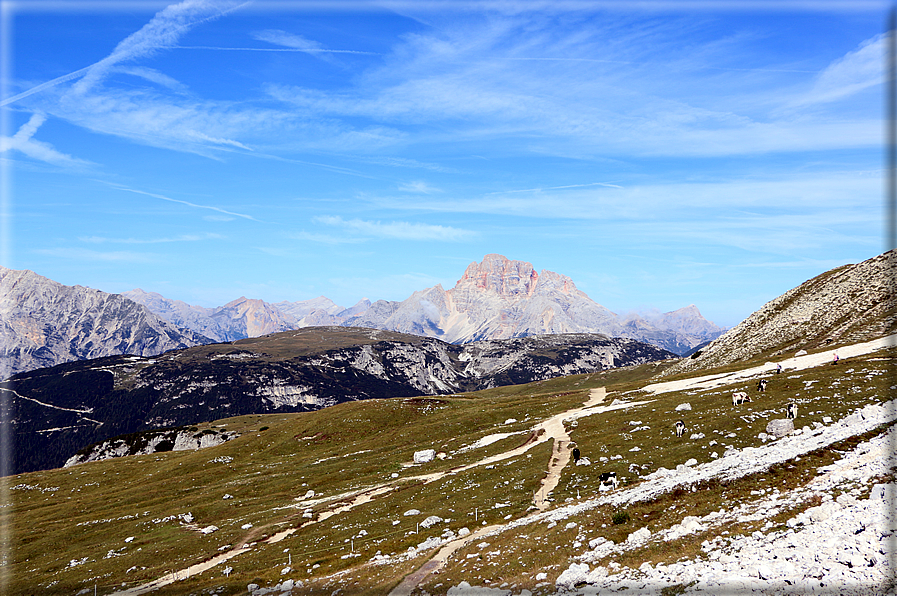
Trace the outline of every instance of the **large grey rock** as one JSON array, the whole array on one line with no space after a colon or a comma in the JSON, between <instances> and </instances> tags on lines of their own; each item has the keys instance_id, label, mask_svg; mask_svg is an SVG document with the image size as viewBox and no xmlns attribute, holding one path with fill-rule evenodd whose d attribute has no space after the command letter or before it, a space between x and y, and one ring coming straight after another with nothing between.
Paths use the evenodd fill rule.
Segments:
<instances>
[{"instance_id":1,"label":"large grey rock","mask_svg":"<svg viewBox=\"0 0 897 596\"><path fill-rule=\"evenodd\" d=\"M769 422L766 427L766 433L778 439L789 434L794 431L794 427L793 420L789 419L774 419Z\"/></svg>"}]
</instances>

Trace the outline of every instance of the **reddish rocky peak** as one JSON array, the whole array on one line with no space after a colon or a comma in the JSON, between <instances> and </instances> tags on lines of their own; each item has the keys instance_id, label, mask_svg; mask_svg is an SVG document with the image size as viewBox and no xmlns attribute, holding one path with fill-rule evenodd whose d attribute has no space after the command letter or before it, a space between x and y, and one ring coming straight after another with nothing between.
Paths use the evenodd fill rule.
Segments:
<instances>
[{"instance_id":1,"label":"reddish rocky peak","mask_svg":"<svg viewBox=\"0 0 897 596\"><path fill-rule=\"evenodd\" d=\"M481 263L471 263L460 280L456 283L456 288L468 287L495 293L504 297L528 296L532 295L539 278L531 263L520 261L512 261L501 255L495 254L490 254L485 256Z\"/></svg>"}]
</instances>

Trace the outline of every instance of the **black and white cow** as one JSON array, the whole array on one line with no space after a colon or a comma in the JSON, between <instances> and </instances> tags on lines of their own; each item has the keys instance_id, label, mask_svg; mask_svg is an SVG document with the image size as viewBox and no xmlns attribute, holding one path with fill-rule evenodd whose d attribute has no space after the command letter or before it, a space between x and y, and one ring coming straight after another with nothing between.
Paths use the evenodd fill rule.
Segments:
<instances>
[{"instance_id":1,"label":"black and white cow","mask_svg":"<svg viewBox=\"0 0 897 596\"><path fill-rule=\"evenodd\" d=\"M767 380L766 379L762 379L758 381L758 383L757 388L758 392L765 392L766 390L767 384Z\"/></svg>"},{"instance_id":2,"label":"black and white cow","mask_svg":"<svg viewBox=\"0 0 897 596\"><path fill-rule=\"evenodd\" d=\"M685 429L684 421L680 420L675 423L675 428L676 436L678 437L682 437Z\"/></svg>"},{"instance_id":3,"label":"black and white cow","mask_svg":"<svg viewBox=\"0 0 897 596\"><path fill-rule=\"evenodd\" d=\"M745 392L734 392L732 395L732 402L733 406L742 404L746 402L751 402L749 395Z\"/></svg>"},{"instance_id":4,"label":"black and white cow","mask_svg":"<svg viewBox=\"0 0 897 596\"><path fill-rule=\"evenodd\" d=\"M797 413L797 403L792 402L787 405L786 419L796 419Z\"/></svg>"},{"instance_id":5,"label":"black and white cow","mask_svg":"<svg viewBox=\"0 0 897 596\"><path fill-rule=\"evenodd\" d=\"M611 490L615 490L618 486L618 481L616 472L606 472L599 475L600 482L599 489L600 491Z\"/></svg>"}]
</instances>

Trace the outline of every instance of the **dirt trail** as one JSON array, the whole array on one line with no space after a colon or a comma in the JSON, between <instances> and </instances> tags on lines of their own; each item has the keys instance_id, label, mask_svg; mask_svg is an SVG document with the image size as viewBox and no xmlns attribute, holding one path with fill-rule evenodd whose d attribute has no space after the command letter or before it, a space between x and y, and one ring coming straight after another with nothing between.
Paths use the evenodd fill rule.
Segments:
<instances>
[{"instance_id":1,"label":"dirt trail","mask_svg":"<svg viewBox=\"0 0 897 596\"><path fill-rule=\"evenodd\" d=\"M321 512L316 519L279 532L266 539L264 543L276 543L305 527L350 510L394 489L401 483L420 481L427 483L480 466L487 465L521 455L537 445L549 440L554 440L554 448L542 486L534 498L534 503L541 513L550 504L546 499L557 485L562 471L570 459L571 441L563 422L581 416L640 405L648 402L632 402L597 408L605 399L606 393L604 387L590 390L589 398L582 406L557 414L533 427L533 438L520 447L449 470L405 478L366 488L353 493L333 497L334 502L332 508ZM114 596L137 596L208 570L238 555L251 550L247 544L241 545L206 561L166 575L150 582L124 591L116 592ZM441 568L452 553L471 541L500 526L486 526L462 538L447 544L432 558L416 571L408 576L389 596L407 594L432 572Z\"/></svg>"},{"instance_id":2,"label":"dirt trail","mask_svg":"<svg viewBox=\"0 0 897 596\"><path fill-rule=\"evenodd\" d=\"M590 390L589 398L582 408L568 411L561 415L549 419L543 426L546 430L546 435L554 439L553 451L549 463L548 472L534 498L534 504L541 511L545 510L551 502L546 499L557 486L562 471L569 461L574 444L564 426L563 420L586 409L598 405L604 401L607 392L604 387Z\"/></svg>"},{"instance_id":3,"label":"dirt trail","mask_svg":"<svg viewBox=\"0 0 897 596\"><path fill-rule=\"evenodd\" d=\"M557 485L563 469L570 460L572 442L563 422L602 403L607 395L604 387L590 390L589 398L582 407L566 411L550 418L536 427L537 437L539 429L545 429L538 440L532 441L517 449L486 459L498 461L496 458L506 459L510 454L519 455L535 445L550 439L555 441L547 472L541 487L534 497L534 503L540 512L545 510L551 503L546 498ZM496 525L481 528L470 534L445 545L431 558L415 571L405 577L401 583L389 593L389 596L409 596L413 591L426 577L442 568L453 553L469 543L501 527Z\"/></svg>"}]
</instances>

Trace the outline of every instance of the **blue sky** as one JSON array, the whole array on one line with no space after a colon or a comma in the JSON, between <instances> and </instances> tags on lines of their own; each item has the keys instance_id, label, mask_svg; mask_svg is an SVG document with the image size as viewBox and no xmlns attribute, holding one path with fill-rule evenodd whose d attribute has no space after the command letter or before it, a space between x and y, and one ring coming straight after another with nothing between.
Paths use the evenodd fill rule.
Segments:
<instances>
[{"instance_id":1,"label":"blue sky","mask_svg":"<svg viewBox=\"0 0 897 596\"><path fill-rule=\"evenodd\" d=\"M618 313L641 308L676 309L693 303L716 324L732 327L762 304L825 270L883 253L882 63L887 2L555 2L519 1L471 2L113 1L3 1L2 160L4 179L3 265L110 292L140 288L203 306L219 306L242 295L272 302L326 296L346 307L363 298L397 300L438 283L451 288L468 264L494 252L569 276L591 298Z\"/></svg>"}]
</instances>

